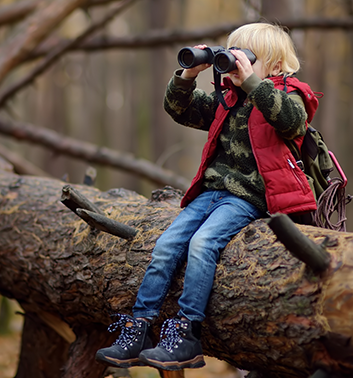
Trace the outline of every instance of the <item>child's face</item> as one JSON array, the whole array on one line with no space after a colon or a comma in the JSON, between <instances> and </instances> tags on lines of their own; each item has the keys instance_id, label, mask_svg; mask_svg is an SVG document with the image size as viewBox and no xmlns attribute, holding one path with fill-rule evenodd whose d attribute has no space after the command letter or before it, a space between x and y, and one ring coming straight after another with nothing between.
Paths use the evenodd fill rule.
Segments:
<instances>
[{"instance_id":1,"label":"child's face","mask_svg":"<svg viewBox=\"0 0 353 378\"><path fill-rule=\"evenodd\" d=\"M268 76L270 74L269 69L266 68L263 64L261 60L257 60L252 66L254 73L262 80Z\"/></svg>"}]
</instances>

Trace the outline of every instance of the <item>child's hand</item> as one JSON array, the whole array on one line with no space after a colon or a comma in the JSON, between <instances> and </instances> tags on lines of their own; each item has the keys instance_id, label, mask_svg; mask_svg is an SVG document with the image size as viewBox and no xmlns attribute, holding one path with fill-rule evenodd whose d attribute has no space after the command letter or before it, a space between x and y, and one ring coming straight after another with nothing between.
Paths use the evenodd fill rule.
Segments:
<instances>
[{"instance_id":1,"label":"child's hand","mask_svg":"<svg viewBox=\"0 0 353 378\"><path fill-rule=\"evenodd\" d=\"M197 66L188 69L184 69L181 75L182 78L189 79L197 77L200 72L205 70L211 66L211 64L210 64L204 63L206 64L201 64ZM208 46L204 44L202 45L193 46L195 47L193 48L204 49Z\"/></svg>"},{"instance_id":2,"label":"child's hand","mask_svg":"<svg viewBox=\"0 0 353 378\"><path fill-rule=\"evenodd\" d=\"M230 50L233 55L237 58L236 63L236 64L238 68L238 77L240 82L243 83L254 71L250 61L249 60L246 56L245 53L239 50Z\"/></svg>"}]
</instances>

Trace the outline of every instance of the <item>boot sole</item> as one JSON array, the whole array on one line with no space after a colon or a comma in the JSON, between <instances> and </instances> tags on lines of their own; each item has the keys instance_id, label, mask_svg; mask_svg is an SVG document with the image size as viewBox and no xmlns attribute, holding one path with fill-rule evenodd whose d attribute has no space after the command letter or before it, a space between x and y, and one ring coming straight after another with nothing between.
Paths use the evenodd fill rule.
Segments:
<instances>
[{"instance_id":1,"label":"boot sole","mask_svg":"<svg viewBox=\"0 0 353 378\"><path fill-rule=\"evenodd\" d=\"M111 357L102 355L103 354L96 354L96 358L95 356L96 361L97 361L106 365L121 368L127 368L135 366L145 366L145 364L138 358L134 358L127 360L120 360L116 358Z\"/></svg>"},{"instance_id":2,"label":"boot sole","mask_svg":"<svg viewBox=\"0 0 353 378\"><path fill-rule=\"evenodd\" d=\"M199 355L190 360L186 361L178 362L180 361L167 361L163 362L157 360L149 359L142 355L142 357L140 354L140 360L144 362L146 364L153 367L165 370L175 371L177 370L181 370L187 368L200 368L204 366L205 366L203 355Z\"/></svg>"}]
</instances>

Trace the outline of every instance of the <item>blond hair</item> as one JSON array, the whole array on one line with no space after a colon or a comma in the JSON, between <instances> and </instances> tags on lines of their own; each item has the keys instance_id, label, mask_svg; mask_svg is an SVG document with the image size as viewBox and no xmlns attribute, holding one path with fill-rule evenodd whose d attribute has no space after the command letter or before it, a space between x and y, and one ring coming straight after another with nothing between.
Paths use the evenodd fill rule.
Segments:
<instances>
[{"instance_id":1,"label":"blond hair","mask_svg":"<svg viewBox=\"0 0 353 378\"><path fill-rule=\"evenodd\" d=\"M270 70L280 61L282 62L282 70L281 74L292 74L298 71L300 67L293 42L289 35L280 26L267 23L254 23L241 26L232 32L229 36L227 42L227 48L233 47L246 48L250 50L256 55L257 59L261 60L265 67Z\"/></svg>"}]
</instances>

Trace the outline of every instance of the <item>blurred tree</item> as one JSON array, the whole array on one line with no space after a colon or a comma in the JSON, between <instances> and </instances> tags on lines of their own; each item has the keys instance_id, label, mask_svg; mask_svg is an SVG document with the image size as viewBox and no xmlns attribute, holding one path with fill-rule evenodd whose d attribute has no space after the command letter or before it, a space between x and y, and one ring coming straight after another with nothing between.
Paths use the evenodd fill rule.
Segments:
<instances>
[{"instance_id":1,"label":"blurred tree","mask_svg":"<svg viewBox=\"0 0 353 378\"><path fill-rule=\"evenodd\" d=\"M8 298L5 297L0 295L0 334L6 334L10 332L10 327L9 329L10 324L11 316L12 315Z\"/></svg>"}]
</instances>

